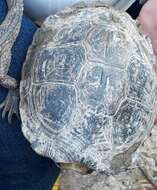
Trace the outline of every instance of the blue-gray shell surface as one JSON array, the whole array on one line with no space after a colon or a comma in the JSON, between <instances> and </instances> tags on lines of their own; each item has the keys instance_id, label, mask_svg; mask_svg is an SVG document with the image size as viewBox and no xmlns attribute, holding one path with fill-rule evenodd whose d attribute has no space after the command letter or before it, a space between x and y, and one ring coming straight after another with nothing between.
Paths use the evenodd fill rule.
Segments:
<instances>
[{"instance_id":1,"label":"blue-gray shell surface","mask_svg":"<svg viewBox=\"0 0 157 190\"><path fill-rule=\"evenodd\" d=\"M32 45L29 50L26 61L23 68L20 90L21 99L20 106L20 111L22 119L22 130L25 136L31 144L32 148L38 153L52 159L57 163L81 163L95 170L111 173L120 168L128 167L131 159L131 155L149 134L152 128L155 116L157 97L157 90L156 75L154 69L155 59L150 41L139 30L135 22L125 13L116 11L110 8L103 6L79 7L75 6L64 10L56 15L48 17L41 28L36 32Z\"/></svg>"}]
</instances>

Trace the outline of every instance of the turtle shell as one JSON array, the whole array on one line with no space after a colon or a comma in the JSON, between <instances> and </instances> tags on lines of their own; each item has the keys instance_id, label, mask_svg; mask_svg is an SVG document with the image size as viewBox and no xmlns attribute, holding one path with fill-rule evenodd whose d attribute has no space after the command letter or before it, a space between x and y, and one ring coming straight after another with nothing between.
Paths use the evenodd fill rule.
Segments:
<instances>
[{"instance_id":1,"label":"turtle shell","mask_svg":"<svg viewBox=\"0 0 157 190\"><path fill-rule=\"evenodd\" d=\"M56 15L48 17L41 28L36 32L32 45L29 50L26 61L23 68L20 90L21 99L20 106L20 110L22 121L22 130L25 136L31 144L32 148L38 153L52 159L58 163L81 163L95 170L103 172L112 173L129 166L131 159L131 155L149 134L152 128L155 116L157 97L157 81L154 67L155 59L150 41L141 33L133 20L125 13L116 11L110 8L103 6L75 6L64 10Z\"/></svg>"}]
</instances>

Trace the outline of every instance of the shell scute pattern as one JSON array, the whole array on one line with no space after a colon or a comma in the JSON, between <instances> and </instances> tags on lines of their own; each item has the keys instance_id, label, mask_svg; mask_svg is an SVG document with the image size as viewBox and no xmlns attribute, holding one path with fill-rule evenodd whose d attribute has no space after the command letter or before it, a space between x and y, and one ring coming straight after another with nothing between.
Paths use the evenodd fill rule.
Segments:
<instances>
[{"instance_id":1,"label":"shell scute pattern","mask_svg":"<svg viewBox=\"0 0 157 190\"><path fill-rule=\"evenodd\" d=\"M87 34L88 33L91 26L90 22L86 21L81 21L77 23L75 23L72 25L66 25L60 30L58 32L55 36L54 41L57 45L58 44L63 45L69 43L75 43L80 42L84 40Z\"/></svg>"},{"instance_id":2,"label":"shell scute pattern","mask_svg":"<svg viewBox=\"0 0 157 190\"><path fill-rule=\"evenodd\" d=\"M77 76L78 76L82 66L85 62L85 51L83 47L79 45L70 45L72 46L53 47L55 48L47 47L43 49L40 53L36 55L35 60L36 60L34 66L35 75L34 80L35 83L48 82L67 82L72 83L77 80Z\"/></svg>"},{"instance_id":3,"label":"shell scute pattern","mask_svg":"<svg viewBox=\"0 0 157 190\"><path fill-rule=\"evenodd\" d=\"M157 102L157 98L156 94L157 90L156 76L153 66L154 62L152 58L153 56L152 47L145 37L139 32L133 20L127 15L105 7L85 7L83 8L74 8L68 9L57 15L49 17L36 35L24 65L20 90L21 96L20 111L22 116L22 129L25 136L30 142L35 151L42 155L52 158L56 162L65 162L63 163L79 162L84 164L89 167L99 171L104 171L108 173L114 173L114 170L118 171L118 166L125 151L126 164L130 163L132 153L150 132L153 125ZM116 163L114 168L113 163Z\"/></svg>"},{"instance_id":4,"label":"shell scute pattern","mask_svg":"<svg viewBox=\"0 0 157 190\"><path fill-rule=\"evenodd\" d=\"M76 96L75 87L62 84L58 84L52 85L43 85L39 90L39 92L37 92L36 100L35 104L38 111L40 115L39 117L43 120L43 123L47 121L46 120L50 123L52 123L51 126L55 128L61 128L65 126L69 121L71 117L73 110L75 110L76 104ZM53 109L54 110L50 111L52 107Z\"/></svg>"},{"instance_id":5,"label":"shell scute pattern","mask_svg":"<svg viewBox=\"0 0 157 190\"><path fill-rule=\"evenodd\" d=\"M103 65L92 62L89 63L87 63L86 67L87 68L82 71L82 74L79 79L79 91L80 101L87 106L89 106L94 110L98 110L99 113L103 112L104 115L114 115L119 104L125 97L125 83L126 77L124 72L110 67L106 67ZM117 81L115 84L115 80Z\"/></svg>"},{"instance_id":6,"label":"shell scute pattern","mask_svg":"<svg viewBox=\"0 0 157 190\"><path fill-rule=\"evenodd\" d=\"M116 114L113 118L113 132L114 146L117 147L129 143L135 139L139 139L143 132L144 134L146 129L146 128L151 122L151 113L147 108L140 104L139 103L128 100L127 100L123 102L119 108L118 112ZM141 133L137 133L137 129L139 131L141 131Z\"/></svg>"},{"instance_id":7,"label":"shell scute pattern","mask_svg":"<svg viewBox=\"0 0 157 190\"><path fill-rule=\"evenodd\" d=\"M129 65L128 64L127 73L127 78L128 83L127 96L132 99L140 102L146 106L148 107L148 109L152 110L154 106L154 96L156 96L156 87L153 81L153 77L152 77L154 74L151 70L150 66L149 68L148 59L147 62L143 62L142 58L140 59L136 57L132 57L132 58ZM152 96L149 95L152 94Z\"/></svg>"},{"instance_id":8,"label":"shell scute pattern","mask_svg":"<svg viewBox=\"0 0 157 190\"><path fill-rule=\"evenodd\" d=\"M104 26L96 26L91 32L87 38L87 49L89 49L90 50L88 56L89 59L92 60L98 61L104 64L109 64L112 68L112 66L121 69L125 68L127 63L128 63L129 54L129 50L128 49L129 43L126 39L126 37L124 33L118 31L116 28L116 26L114 30L110 29L112 28L107 28ZM126 51L123 50L125 49Z\"/></svg>"}]
</instances>

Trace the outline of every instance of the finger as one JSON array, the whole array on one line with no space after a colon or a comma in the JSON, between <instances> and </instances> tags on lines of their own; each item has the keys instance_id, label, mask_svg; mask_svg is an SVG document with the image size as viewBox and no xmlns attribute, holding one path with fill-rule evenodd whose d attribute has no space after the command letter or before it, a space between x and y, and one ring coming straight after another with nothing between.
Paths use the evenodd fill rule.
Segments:
<instances>
[{"instance_id":1,"label":"finger","mask_svg":"<svg viewBox=\"0 0 157 190\"><path fill-rule=\"evenodd\" d=\"M145 14L141 13L138 18L139 24L140 22L140 27L145 34L146 35L151 35L151 34L155 29L155 24L153 20L148 16Z\"/></svg>"},{"instance_id":2,"label":"finger","mask_svg":"<svg viewBox=\"0 0 157 190\"><path fill-rule=\"evenodd\" d=\"M157 30L152 34L154 35L150 36L152 43L152 44L154 51L154 52L157 57Z\"/></svg>"},{"instance_id":3,"label":"finger","mask_svg":"<svg viewBox=\"0 0 157 190\"><path fill-rule=\"evenodd\" d=\"M148 36L151 40L152 46L155 54L157 57L157 30L154 28L150 33L149 31Z\"/></svg>"}]
</instances>

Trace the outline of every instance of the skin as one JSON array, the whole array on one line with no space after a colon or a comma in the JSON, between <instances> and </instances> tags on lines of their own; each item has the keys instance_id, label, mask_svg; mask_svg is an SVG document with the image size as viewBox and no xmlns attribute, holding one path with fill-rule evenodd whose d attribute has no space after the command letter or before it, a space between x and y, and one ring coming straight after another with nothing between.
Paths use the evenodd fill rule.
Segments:
<instances>
[{"instance_id":1,"label":"skin","mask_svg":"<svg viewBox=\"0 0 157 190\"><path fill-rule=\"evenodd\" d=\"M140 23L141 27L144 32L151 40L154 51L154 52L157 58L157 0L148 0L143 7L139 15L138 19ZM156 73L157 71L157 63L155 67ZM157 124L157 116L156 119L155 124Z\"/></svg>"},{"instance_id":2,"label":"skin","mask_svg":"<svg viewBox=\"0 0 157 190\"><path fill-rule=\"evenodd\" d=\"M154 51L154 52L157 58L157 0L148 0L146 4L143 7L139 15L138 19L144 32L151 40ZM156 190L157 188L152 185L153 186L148 188L151 190ZM157 123L157 117L155 123L156 125ZM156 72L157 70L157 64L156 66Z\"/></svg>"},{"instance_id":3,"label":"skin","mask_svg":"<svg viewBox=\"0 0 157 190\"><path fill-rule=\"evenodd\" d=\"M7 0L10 6L9 7L8 14L5 19L0 26L0 85L8 89L9 90L8 94L6 98L3 102L0 102L0 111L2 108L2 118L5 118L7 111L8 113L8 119L9 123L11 123L11 119L13 114L14 114L18 116L19 115L18 108L18 103L19 99L18 92L18 83L15 79L8 75L9 68L11 63L11 50L17 37L20 30L21 25L21 21L23 13L23 0Z\"/></svg>"}]
</instances>

